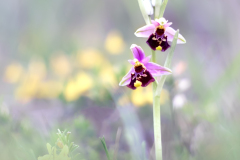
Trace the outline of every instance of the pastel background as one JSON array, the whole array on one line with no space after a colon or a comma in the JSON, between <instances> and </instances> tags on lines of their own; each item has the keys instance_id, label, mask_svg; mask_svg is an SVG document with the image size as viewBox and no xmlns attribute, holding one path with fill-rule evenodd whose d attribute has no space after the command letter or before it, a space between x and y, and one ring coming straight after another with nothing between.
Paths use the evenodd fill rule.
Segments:
<instances>
[{"instance_id":1,"label":"pastel background","mask_svg":"<svg viewBox=\"0 0 240 160\"><path fill-rule=\"evenodd\" d=\"M78 159L91 160L102 160L107 159L99 138L104 135L109 151L113 154L118 146L117 160L130 160L143 159L145 150L147 159L153 160L153 155L152 90L151 86L133 91L125 87L119 87L118 83L131 67L127 60L133 58L130 49L131 44L141 45L147 55L151 55L151 51L145 42L147 39L135 37L134 32L145 24L140 11L137 0L104 0L100 1L92 0L54 0L50 1L10 0L0 2L0 159L7 160L32 160L47 154L46 143L54 145L57 139L56 133L58 128L62 130L66 129L71 132L71 138L79 147L76 152L80 154ZM163 152L163 158L167 160L239 160L240 156L240 124L240 101L240 44L239 0L222 1L216 0L204 0L200 1L186 0L169 0L164 16L169 22L173 22L173 28L178 29L188 42L183 45L177 45L172 64L173 74L168 77L162 92L161 105ZM157 62L163 66L167 53L157 52Z\"/></svg>"}]
</instances>

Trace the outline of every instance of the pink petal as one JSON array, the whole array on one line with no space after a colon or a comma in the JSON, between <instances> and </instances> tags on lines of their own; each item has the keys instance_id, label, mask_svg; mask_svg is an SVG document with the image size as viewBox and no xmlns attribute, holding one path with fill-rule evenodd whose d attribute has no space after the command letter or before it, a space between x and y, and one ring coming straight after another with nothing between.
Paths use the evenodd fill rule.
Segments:
<instances>
[{"instance_id":1,"label":"pink petal","mask_svg":"<svg viewBox=\"0 0 240 160\"><path fill-rule=\"evenodd\" d=\"M144 65L150 61L151 57L151 56L152 55L148 56L143 59L141 60L143 61L139 61L144 64ZM135 65L135 60L128 60L129 63L133 65Z\"/></svg>"},{"instance_id":2,"label":"pink petal","mask_svg":"<svg viewBox=\"0 0 240 160\"><path fill-rule=\"evenodd\" d=\"M154 24L155 28L159 26L160 25L159 22L155 21L156 20L151 20L152 24Z\"/></svg>"},{"instance_id":3,"label":"pink petal","mask_svg":"<svg viewBox=\"0 0 240 160\"><path fill-rule=\"evenodd\" d=\"M168 22L170 23L167 23L163 26L166 28L172 25L172 22Z\"/></svg>"},{"instance_id":4,"label":"pink petal","mask_svg":"<svg viewBox=\"0 0 240 160\"><path fill-rule=\"evenodd\" d=\"M154 32L156 27L155 26L154 24L148 24L150 25L146 25L138 29L135 33L136 36L139 37L148 37Z\"/></svg>"},{"instance_id":5,"label":"pink petal","mask_svg":"<svg viewBox=\"0 0 240 160\"><path fill-rule=\"evenodd\" d=\"M137 44L132 44L130 48L132 52L135 59L137 59L140 63L145 57L145 56L144 52L141 47L136 45Z\"/></svg>"},{"instance_id":6,"label":"pink petal","mask_svg":"<svg viewBox=\"0 0 240 160\"><path fill-rule=\"evenodd\" d=\"M151 58L151 55L146 57L140 62L143 63L145 66L146 62L147 64Z\"/></svg>"},{"instance_id":7,"label":"pink petal","mask_svg":"<svg viewBox=\"0 0 240 160\"><path fill-rule=\"evenodd\" d=\"M167 38L168 41L173 41L174 36L176 32L173 28L169 27L167 27L165 33L168 37ZM178 44L182 44L186 43L186 41L184 37L180 34L179 33L177 42Z\"/></svg>"},{"instance_id":8,"label":"pink petal","mask_svg":"<svg viewBox=\"0 0 240 160\"><path fill-rule=\"evenodd\" d=\"M132 67L128 73L124 76L119 84L119 86L125 86L129 84L130 84L131 80L131 73L134 73L134 68Z\"/></svg>"},{"instance_id":9,"label":"pink petal","mask_svg":"<svg viewBox=\"0 0 240 160\"><path fill-rule=\"evenodd\" d=\"M130 64L135 65L135 61L133 60L128 60L128 61Z\"/></svg>"},{"instance_id":10,"label":"pink petal","mask_svg":"<svg viewBox=\"0 0 240 160\"><path fill-rule=\"evenodd\" d=\"M171 74L172 72L171 70L165 67L164 67L152 62L148 62L150 63L145 64L145 66L150 73L154 76L158 76Z\"/></svg>"}]
</instances>

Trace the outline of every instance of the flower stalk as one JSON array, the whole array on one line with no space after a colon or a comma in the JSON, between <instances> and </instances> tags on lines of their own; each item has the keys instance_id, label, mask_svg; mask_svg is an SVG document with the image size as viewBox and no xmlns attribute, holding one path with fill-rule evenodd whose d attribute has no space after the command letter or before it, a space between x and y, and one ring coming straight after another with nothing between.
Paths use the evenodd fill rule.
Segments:
<instances>
[{"instance_id":1,"label":"flower stalk","mask_svg":"<svg viewBox=\"0 0 240 160\"><path fill-rule=\"evenodd\" d=\"M168 0L160 0L152 1L153 5L153 9L147 5L145 0L138 0L141 12L145 21L147 25L140 28L134 33L138 37L148 37L148 40L145 42L152 48L152 56L146 57L141 47L133 44L130 49L131 49L135 60L128 60L133 66L128 73L124 76L122 80L119 84L121 86L126 86L132 89L136 89L138 87L145 87L152 82L153 94L153 118L154 136L155 152L156 160L162 160L162 150L161 127L160 100L161 92L166 79L167 75L171 73L170 67L174 51L177 43L182 44L187 43L183 36L179 34L179 30L176 31L169 26L173 23L167 21L163 16ZM165 61L164 68L156 63L156 54L155 50L159 50L163 52L167 50L169 47L170 50ZM154 14L155 20L151 20L151 15ZM157 76L161 76L160 81L155 78ZM172 41L171 48L167 41ZM152 62L149 61L151 57Z\"/></svg>"},{"instance_id":2,"label":"flower stalk","mask_svg":"<svg viewBox=\"0 0 240 160\"><path fill-rule=\"evenodd\" d=\"M160 106L160 94L154 94L159 92L157 92L158 88L158 83L154 83L152 84L153 96L153 122L154 132L154 136L155 152L156 160L162 160L162 148L161 131L161 123ZM156 53L153 49L152 51L152 62L155 63L156 63ZM156 17L156 13L155 11L155 15Z\"/></svg>"},{"instance_id":3,"label":"flower stalk","mask_svg":"<svg viewBox=\"0 0 240 160\"><path fill-rule=\"evenodd\" d=\"M161 131L161 127L160 102L161 92L165 81L167 77L167 75L163 75L160 80L159 83L153 83L153 116L154 136L155 150L156 160L162 160L162 148ZM174 37L170 51L166 59L164 67L170 67L173 55L176 45L178 37L179 30L178 29ZM155 54L155 50L151 53L154 54ZM153 63L155 60L156 59L152 59ZM153 55L151 56L154 57Z\"/></svg>"},{"instance_id":4,"label":"flower stalk","mask_svg":"<svg viewBox=\"0 0 240 160\"><path fill-rule=\"evenodd\" d=\"M160 100L161 92L165 81L167 76L168 75L163 75L160 80L159 83L153 83L153 120L154 132L154 136L155 152L156 160L162 160L162 148L161 129L161 119ZM173 55L177 43L179 31L178 29L176 33L175 33L171 48L165 61L164 67L170 68L168 67L170 67ZM164 1L161 6L161 4L160 4L159 9L161 8L161 10L159 11L158 9L154 11L158 11L159 13L160 11L159 17L157 16L159 15L155 12L155 17L158 17L159 18L163 16L164 11L167 4L168 0L164 0ZM156 53L153 49L152 52L152 62L156 63ZM159 0L157 4L162 2Z\"/></svg>"},{"instance_id":5,"label":"flower stalk","mask_svg":"<svg viewBox=\"0 0 240 160\"><path fill-rule=\"evenodd\" d=\"M161 126L160 109L160 94L154 94L157 93L158 85L157 83L153 83L153 120L154 132L154 136L155 152L156 160L162 160L162 148L161 131Z\"/></svg>"}]
</instances>

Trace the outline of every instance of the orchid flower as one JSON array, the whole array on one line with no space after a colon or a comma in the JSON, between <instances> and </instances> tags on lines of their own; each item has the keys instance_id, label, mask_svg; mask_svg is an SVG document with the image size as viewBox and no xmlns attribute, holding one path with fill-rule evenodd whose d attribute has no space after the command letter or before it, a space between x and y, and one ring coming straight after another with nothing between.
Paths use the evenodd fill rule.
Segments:
<instances>
[{"instance_id":1,"label":"orchid flower","mask_svg":"<svg viewBox=\"0 0 240 160\"><path fill-rule=\"evenodd\" d=\"M171 29L170 25L172 24L172 22L168 22L164 17L150 21L152 22L152 24L146 25L138 29L135 33L136 36L139 37L148 37L148 40L145 42L154 50L160 50L163 52L169 48L170 46L168 43L168 41L173 41L173 38L176 32L172 27ZM178 44L182 44L186 43L186 41L184 37L180 34L179 33L177 42Z\"/></svg>"},{"instance_id":2,"label":"orchid flower","mask_svg":"<svg viewBox=\"0 0 240 160\"><path fill-rule=\"evenodd\" d=\"M138 87L143 86L141 87L145 87L152 82L153 82L156 80L152 77L164 75L171 74L171 70L167 68L161 66L155 63L148 61L151 59L151 55L146 57L144 52L141 47L134 44L132 44L130 48L133 54L134 58L133 60L128 60L133 66L127 74L123 77L121 82L118 84L121 86L126 86L134 90Z\"/></svg>"}]
</instances>

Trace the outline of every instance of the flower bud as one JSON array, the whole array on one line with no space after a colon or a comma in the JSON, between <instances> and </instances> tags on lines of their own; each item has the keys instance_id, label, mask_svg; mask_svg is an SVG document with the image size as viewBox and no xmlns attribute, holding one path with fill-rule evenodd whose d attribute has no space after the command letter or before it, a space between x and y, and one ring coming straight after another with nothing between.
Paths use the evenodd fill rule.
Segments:
<instances>
[{"instance_id":1,"label":"flower bud","mask_svg":"<svg viewBox=\"0 0 240 160\"><path fill-rule=\"evenodd\" d=\"M155 8L156 0L151 0L152 6L154 6Z\"/></svg>"},{"instance_id":2,"label":"flower bud","mask_svg":"<svg viewBox=\"0 0 240 160\"><path fill-rule=\"evenodd\" d=\"M148 15L152 15L153 13L153 8L151 3L150 0L143 0L143 2L146 12Z\"/></svg>"},{"instance_id":3,"label":"flower bud","mask_svg":"<svg viewBox=\"0 0 240 160\"><path fill-rule=\"evenodd\" d=\"M57 146L61 149L62 149L64 145L63 144L61 140L58 140L57 142Z\"/></svg>"}]
</instances>

